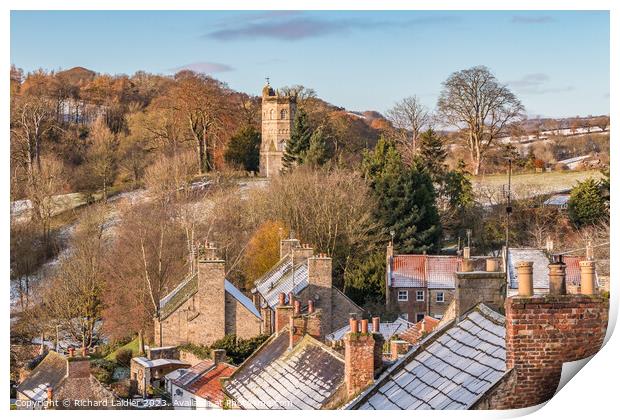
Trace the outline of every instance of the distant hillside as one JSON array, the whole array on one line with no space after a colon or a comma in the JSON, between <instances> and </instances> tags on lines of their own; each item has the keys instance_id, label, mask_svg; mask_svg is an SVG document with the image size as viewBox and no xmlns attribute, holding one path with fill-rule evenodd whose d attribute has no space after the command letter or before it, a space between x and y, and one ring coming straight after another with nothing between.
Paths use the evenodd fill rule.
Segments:
<instances>
[{"instance_id":1,"label":"distant hillside","mask_svg":"<svg viewBox=\"0 0 620 420\"><path fill-rule=\"evenodd\" d=\"M57 75L58 77L64 79L68 83L72 85L78 85L83 83L88 82L94 79L97 73L91 70L78 66L70 69L58 72Z\"/></svg>"}]
</instances>

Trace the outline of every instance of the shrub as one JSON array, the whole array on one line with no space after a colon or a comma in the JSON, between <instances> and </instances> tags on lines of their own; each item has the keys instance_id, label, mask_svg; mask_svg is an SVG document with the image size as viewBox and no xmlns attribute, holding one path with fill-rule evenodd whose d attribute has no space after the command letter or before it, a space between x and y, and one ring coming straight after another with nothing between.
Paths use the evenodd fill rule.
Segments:
<instances>
[{"instance_id":1,"label":"shrub","mask_svg":"<svg viewBox=\"0 0 620 420\"><path fill-rule=\"evenodd\" d=\"M115 357L118 364L122 366L129 366L131 360L133 356L133 353L131 349L126 349L120 348L116 353Z\"/></svg>"},{"instance_id":2,"label":"shrub","mask_svg":"<svg viewBox=\"0 0 620 420\"><path fill-rule=\"evenodd\" d=\"M607 206L604 199L599 182L591 178L589 178L574 187L571 191L570 199L568 203L568 210L570 219L578 228L584 226L596 224L604 219L608 216Z\"/></svg>"}]
</instances>

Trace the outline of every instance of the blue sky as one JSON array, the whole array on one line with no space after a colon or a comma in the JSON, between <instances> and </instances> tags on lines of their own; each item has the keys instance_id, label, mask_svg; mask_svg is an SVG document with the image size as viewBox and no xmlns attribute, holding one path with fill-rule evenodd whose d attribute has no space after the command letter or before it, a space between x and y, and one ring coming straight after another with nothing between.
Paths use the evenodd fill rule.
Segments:
<instances>
[{"instance_id":1,"label":"blue sky","mask_svg":"<svg viewBox=\"0 0 620 420\"><path fill-rule=\"evenodd\" d=\"M83 66L101 73L133 73L138 70L169 75L184 67L206 72L241 91L258 94L267 75L275 87L299 83L312 88L327 101L351 110L377 110L384 113L398 99L416 93L429 108L434 108L443 81L453 72L476 65L487 65L501 82L508 84L523 102L529 115L562 116L607 114L609 110L609 12L571 11L500 12L394 11L307 12L301 11L250 11L246 12L178 11L11 11L11 62L27 71L42 68L49 70Z\"/></svg>"}]
</instances>

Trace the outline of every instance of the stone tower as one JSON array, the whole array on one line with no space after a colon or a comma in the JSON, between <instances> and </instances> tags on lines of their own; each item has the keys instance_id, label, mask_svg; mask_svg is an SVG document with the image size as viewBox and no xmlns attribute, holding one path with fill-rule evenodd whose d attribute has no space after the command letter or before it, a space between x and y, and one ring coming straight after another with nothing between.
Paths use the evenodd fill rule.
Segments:
<instances>
[{"instance_id":1,"label":"stone tower","mask_svg":"<svg viewBox=\"0 0 620 420\"><path fill-rule=\"evenodd\" d=\"M267 82L262 91L262 120L261 137L260 162L260 175L267 177L278 176L283 166L282 159L288 141L289 141L296 109L295 98L288 96L280 96Z\"/></svg>"}]
</instances>

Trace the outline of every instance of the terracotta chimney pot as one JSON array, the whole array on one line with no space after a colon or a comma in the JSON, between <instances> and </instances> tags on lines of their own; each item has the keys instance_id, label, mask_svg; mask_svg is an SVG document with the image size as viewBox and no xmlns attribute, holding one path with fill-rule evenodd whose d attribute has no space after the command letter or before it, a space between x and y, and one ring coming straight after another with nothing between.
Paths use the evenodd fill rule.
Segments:
<instances>
[{"instance_id":1,"label":"terracotta chimney pot","mask_svg":"<svg viewBox=\"0 0 620 420\"><path fill-rule=\"evenodd\" d=\"M350 332L355 333L359 332L358 327L358 320L354 318L352 318L349 320L350 328Z\"/></svg>"},{"instance_id":2,"label":"terracotta chimney pot","mask_svg":"<svg viewBox=\"0 0 620 420\"><path fill-rule=\"evenodd\" d=\"M580 261L581 287L581 294L586 295L594 295L596 290L595 277L595 262L590 260Z\"/></svg>"},{"instance_id":3,"label":"terracotta chimney pot","mask_svg":"<svg viewBox=\"0 0 620 420\"><path fill-rule=\"evenodd\" d=\"M518 295L524 297L528 297L533 295L533 261L520 261L516 263L517 268L518 288Z\"/></svg>"},{"instance_id":4,"label":"terracotta chimney pot","mask_svg":"<svg viewBox=\"0 0 620 420\"><path fill-rule=\"evenodd\" d=\"M361 322L361 333L363 334L367 334L368 332L368 320L366 319L362 319Z\"/></svg>"},{"instance_id":5,"label":"terracotta chimney pot","mask_svg":"<svg viewBox=\"0 0 620 420\"><path fill-rule=\"evenodd\" d=\"M278 302L279 306L284 306L286 302L286 295L284 292L280 292L278 296Z\"/></svg>"},{"instance_id":6,"label":"terracotta chimney pot","mask_svg":"<svg viewBox=\"0 0 620 420\"><path fill-rule=\"evenodd\" d=\"M308 300L308 313L314 313L315 308L314 307L314 302L312 300Z\"/></svg>"},{"instance_id":7,"label":"terracotta chimney pot","mask_svg":"<svg viewBox=\"0 0 620 420\"><path fill-rule=\"evenodd\" d=\"M374 333L380 333L380 317L373 317L372 320L372 329Z\"/></svg>"},{"instance_id":8,"label":"terracotta chimney pot","mask_svg":"<svg viewBox=\"0 0 620 420\"><path fill-rule=\"evenodd\" d=\"M301 311L300 301L296 300L294 300L294 315L299 315Z\"/></svg>"}]
</instances>

